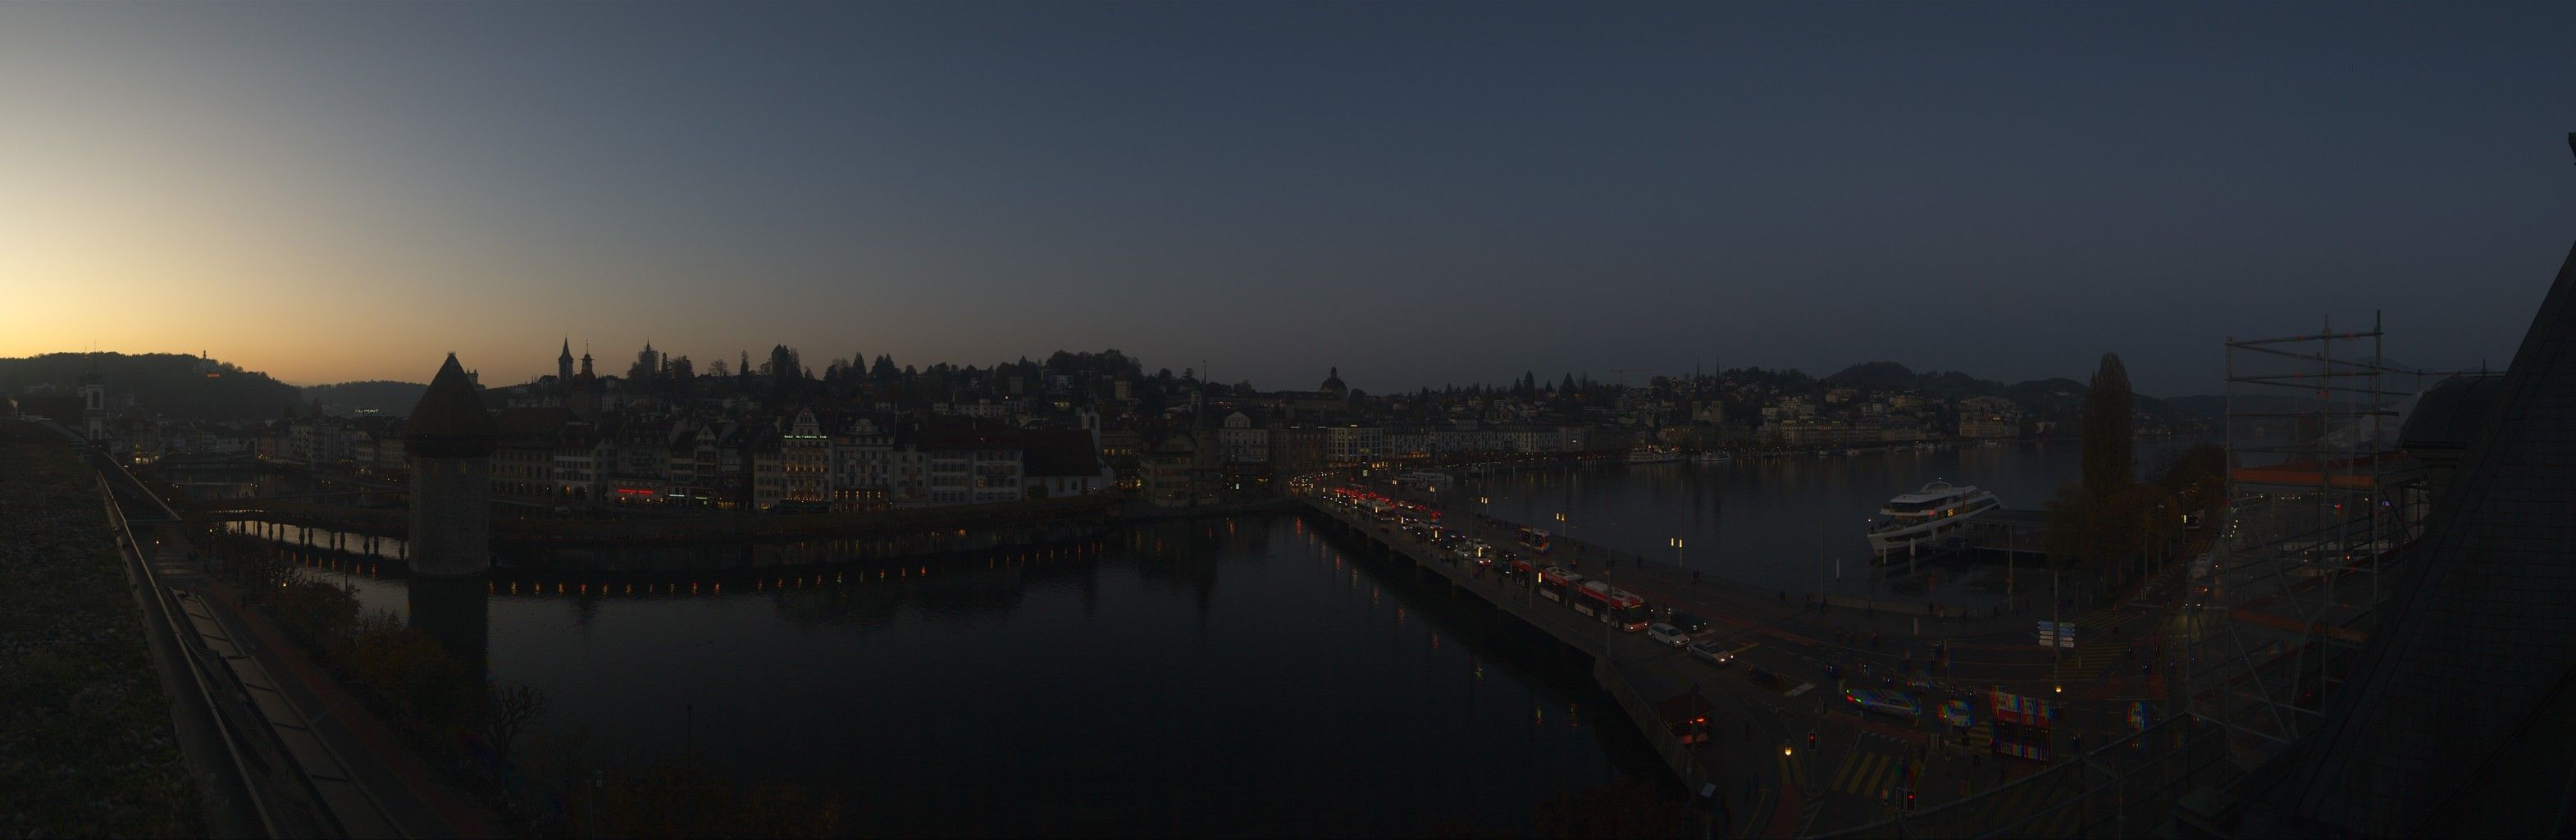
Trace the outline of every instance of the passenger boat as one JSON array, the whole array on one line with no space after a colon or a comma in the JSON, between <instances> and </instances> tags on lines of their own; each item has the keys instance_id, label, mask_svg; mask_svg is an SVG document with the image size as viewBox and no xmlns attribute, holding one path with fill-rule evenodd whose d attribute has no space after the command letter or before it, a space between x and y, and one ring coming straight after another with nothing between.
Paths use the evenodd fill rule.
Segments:
<instances>
[{"instance_id":1,"label":"passenger boat","mask_svg":"<svg viewBox=\"0 0 2576 840\"><path fill-rule=\"evenodd\" d=\"M1893 497L1880 512L1880 518L1873 520L1868 533L1874 554L1882 559L1898 550L1913 551L1919 543L1930 542L1937 545L1955 535L1976 515L2000 505L1994 494L1974 486L1959 487L1937 479L1917 491Z\"/></svg>"},{"instance_id":2,"label":"passenger boat","mask_svg":"<svg viewBox=\"0 0 2576 840\"><path fill-rule=\"evenodd\" d=\"M1696 463L1705 464L1729 463L1734 459L1730 452L1723 450L1708 450L1698 453L1695 457Z\"/></svg>"}]
</instances>

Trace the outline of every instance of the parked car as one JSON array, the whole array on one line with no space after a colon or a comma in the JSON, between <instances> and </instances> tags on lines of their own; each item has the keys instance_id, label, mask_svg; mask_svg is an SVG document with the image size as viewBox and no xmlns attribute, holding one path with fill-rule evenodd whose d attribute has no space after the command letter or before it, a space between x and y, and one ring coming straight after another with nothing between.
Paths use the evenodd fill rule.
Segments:
<instances>
[{"instance_id":1,"label":"parked car","mask_svg":"<svg viewBox=\"0 0 2576 840\"><path fill-rule=\"evenodd\" d=\"M1713 665L1723 667L1732 664L1732 654L1715 640L1703 640L1689 643L1688 648L1692 655Z\"/></svg>"},{"instance_id":2,"label":"parked car","mask_svg":"<svg viewBox=\"0 0 2576 840\"><path fill-rule=\"evenodd\" d=\"M1690 641L1688 635L1669 624L1663 623L1653 623L1648 627L1647 632L1648 637L1656 642L1676 647L1686 646Z\"/></svg>"}]
</instances>

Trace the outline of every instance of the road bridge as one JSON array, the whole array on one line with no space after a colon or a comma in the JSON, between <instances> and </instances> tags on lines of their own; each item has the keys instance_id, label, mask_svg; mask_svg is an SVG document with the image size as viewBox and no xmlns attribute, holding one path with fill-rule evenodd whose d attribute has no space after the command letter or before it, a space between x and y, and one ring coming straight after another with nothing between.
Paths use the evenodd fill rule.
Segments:
<instances>
[{"instance_id":1,"label":"road bridge","mask_svg":"<svg viewBox=\"0 0 2576 840\"><path fill-rule=\"evenodd\" d=\"M1676 664L1686 671L1700 667L1675 649L1657 644L1538 596L1535 586L1508 579L1490 568L1470 563L1314 495L1301 495L1307 511L1348 537L1363 542L1382 558L1424 579L1440 581L1455 594L1466 594L1592 661L1594 680L1615 699L1685 792L1716 784L1731 791L1742 784L1734 778L1723 779L1707 749L1715 726L1708 713L1717 696L1702 692L1694 680L1676 676Z\"/></svg>"}]
</instances>

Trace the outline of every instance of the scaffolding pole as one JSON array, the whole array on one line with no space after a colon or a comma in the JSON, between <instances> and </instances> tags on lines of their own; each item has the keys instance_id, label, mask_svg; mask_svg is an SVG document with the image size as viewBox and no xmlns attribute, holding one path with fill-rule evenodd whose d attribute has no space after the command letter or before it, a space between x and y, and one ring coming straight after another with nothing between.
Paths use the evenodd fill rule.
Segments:
<instances>
[{"instance_id":1,"label":"scaffolding pole","mask_svg":"<svg viewBox=\"0 0 2576 840\"><path fill-rule=\"evenodd\" d=\"M2185 638L2190 705L2195 715L2220 725L2255 760L2293 742L2317 715L2324 696L2340 686L2386 588L2378 581L2393 550L2411 539L2420 519L2413 507L2391 507L2414 471L2383 442L2401 401L2421 391L2424 373L2390 366L2385 361L2384 324L2377 312L2368 331L2337 331L2328 317L2315 334L2226 341L2226 529L2215 543L2211 598ZM2391 391L2391 376L2415 376L2415 391Z\"/></svg>"}]
</instances>

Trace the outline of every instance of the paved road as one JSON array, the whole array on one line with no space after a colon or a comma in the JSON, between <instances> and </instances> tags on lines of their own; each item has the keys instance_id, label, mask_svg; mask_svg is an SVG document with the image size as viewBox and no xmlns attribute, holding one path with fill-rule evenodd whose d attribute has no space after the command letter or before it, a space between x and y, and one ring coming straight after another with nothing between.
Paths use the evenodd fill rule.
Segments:
<instances>
[{"instance_id":1,"label":"paved road","mask_svg":"<svg viewBox=\"0 0 2576 840\"><path fill-rule=\"evenodd\" d=\"M2042 765L1988 754L1989 731L1953 732L1928 715L1942 700L1969 698L1982 721L1988 711L1984 692L1998 686L2030 696L2058 698L2064 707L2054 752L2067 754L2081 731L2095 747L2124 730L2129 700L2164 701L2163 675L2141 673L2146 654L2168 627L2183 583L2170 571L2153 578L2132 597L2060 618L2078 626L2079 648L2056 653L2037 644L2035 623L2048 612L1934 618L1873 609L1814 608L1800 598L1557 536L1544 559L1637 594L1656 607L1687 609L1712 623L1707 634L1738 653L1735 668L1717 668L1634 636L1614 646L1622 664L1698 687L1720 704L1720 747L1711 763L1723 778L1748 780L1757 794L1731 805L1738 822L1762 837L1828 831L1885 819L1903 802L1900 789L1911 783L1920 809L1988 791L2040 769ZM1841 690L1896 682L1899 674L1924 677L1930 686L1912 689L1928 716L1913 720L1863 714L1842 699ZM1513 537L1519 525L1452 508L1440 508L1444 526L1504 550L1528 553ZM1393 528L1380 527L1381 538L1408 542L1418 553L1441 550ZM2019 789L2015 796L2044 800L2041 791Z\"/></svg>"}]
</instances>

